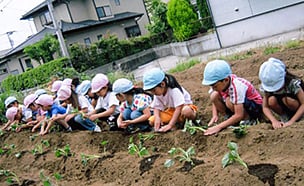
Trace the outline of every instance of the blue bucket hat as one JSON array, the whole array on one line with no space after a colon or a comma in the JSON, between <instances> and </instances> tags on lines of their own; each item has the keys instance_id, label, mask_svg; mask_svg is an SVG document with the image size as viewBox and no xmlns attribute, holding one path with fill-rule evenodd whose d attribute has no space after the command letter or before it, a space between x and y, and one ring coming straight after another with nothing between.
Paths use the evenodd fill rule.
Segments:
<instances>
[{"instance_id":1,"label":"blue bucket hat","mask_svg":"<svg viewBox=\"0 0 304 186\"><path fill-rule=\"evenodd\" d=\"M204 75L202 83L204 85L211 85L217 82L218 81L225 79L227 77L232 74L231 68L229 64L226 61L222 60L214 60L208 63L207 64L204 70Z\"/></svg>"},{"instance_id":2,"label":"blue bucket hat","mask_svg":"<svg viewBox=\"0 0 304 186\"><path fill-rule=\"evenodd\" d=\"M113 84L113 91L115 94L124 93L129 91L134 87L132 82L129 80L125 78L120 78L122 79L117 79Z\"/></svg>"},{"instance_id":3,"label":"blue bucket hat","mask_svg":"<svg viewBox=\"0 0 304 186\"><path fill-rule=\"evenodd\" d=\"M165 73L160 69L158 68L154 68L146 72L145 73L143 76L143 89L145 90L149 90L155 87L163 81L165 77Z\"/></svg>"},{"instance_id":4,"label":"blue bucket hat","mask_svg":"<svg viewBox=\"0 0 304 186\"><path fill-rule=\"evenodd\" d=\"M16 101L17 101L16 97L12 96L8 96L10 97L6 98L4 104L5 102L5 108L6 108L12 103Z\"/></svg>"},{"instance_id":5,"label":"blue bucket hat","mask_svg":"<svg viewBox=\"0 0 304 186\"><path fill-rule=\"evenodd\" d=\"M273 58L269 58L268 61L264 62L260 67L259 74L259 78L261 81L261 86L265 91L269 92L273 92L278 90L283 87L283 86L285 82L285 76L286 72L285 69L286 68L284 63L278 59Z\"/></svg>"},{"instance_id":6,"label":"blue bucket hat","mask_svg":"<svg viewBox=\"0 0 304 186\"><path fill-rule=\"evenodd\" d=\"M91 87L91 81L89 80L84 80L76 89L76 93L84 96L85 95L89 92L88 91Z\"/></svg>"}]
</instances>

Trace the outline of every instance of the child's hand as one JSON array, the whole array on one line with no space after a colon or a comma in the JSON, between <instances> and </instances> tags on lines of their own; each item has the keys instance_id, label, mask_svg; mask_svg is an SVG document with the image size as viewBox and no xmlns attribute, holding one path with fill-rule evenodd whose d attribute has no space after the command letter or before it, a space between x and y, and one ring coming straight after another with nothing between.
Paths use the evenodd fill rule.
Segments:
<instances>
[{"instance_id":1,"label":"child's hand","mask_svg":"<svg viewBox=\"0 0 304 186\"><path fill-rule=\"evenodd\" d=\"M216 115L217 116L213 116L210 121L209 120L208 126L211 126L218 121L218 116Z\"/></svg>"},{"instance_id":2,"label":"child's hand","mask_svg":"<svg viewBox=\"0 0 304 186\"><path fill-rule=\"evenodd\" d=\"M207 129L204 133L204 135L212 135L217 133L221 131L223 129L218 125Z\"/></svg>"},{"instance_id":3,"label":"child's hand","mask_svg":"<svg viewBox=\"0 0 304 186\"><path fill-rule=\"evenodd\" d=\"M162 123L160 118L159 117L155 117L154 126L155 131L158 131L159 130Z\"/></svg>"},{"instance_id":4,"label":"child's hand","mask_svg":"<svg viewBox=\"0 0 304 186\"><path fill-rule=\"evenodd\" d=\"M170 125L166 125L162 127L157 131L160 132L166 132L172 129L173 127Z\"/></svg>"},{"instance_id":5,"label":"child's hand","mask_svg":"<svg viewBox=\"0 0 304 186\"><path fill-rule=\"evenodd\" d=\"M272 125L274 129L282 128L284 124L283 122L279 121L274 121L276 122L272 122Z\"/></svg>"},{"instance_id":6,"label":"child's hand","mask_svg":"<svg viewBox=\"0 0 304 186\"><path fill-rule=\"evenodd\" d=\"M131 120L124 120L126 121L122 121L120 126L121 128L125 128L132 123Z\"/></svg>"},{"instance_id":7,"label":"child's hand","mask_svg":"<svg viewBox=\"0 0 304 186\"><path fill-rule=\"evenodd\" d=\"M94 115L89 116L89 119L92 121L96 121L94 120L98 119L98 115L96 114L92 114Z\"/></svg>"}]
</instances>

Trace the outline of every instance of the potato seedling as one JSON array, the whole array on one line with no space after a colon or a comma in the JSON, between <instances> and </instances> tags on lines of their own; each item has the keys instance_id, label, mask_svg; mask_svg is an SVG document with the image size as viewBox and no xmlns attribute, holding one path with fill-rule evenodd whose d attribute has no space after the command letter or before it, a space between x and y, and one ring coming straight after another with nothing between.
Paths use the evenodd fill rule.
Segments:
<instances>
[{"instance_id":1,"label":"potato seedling","mask_svg":"<svg viewBox=\"0 0 304 186\"><path fill-rule=\"evenodd\" d=\"M164 162L164 166L168 168L175 164L175 159L177 159L181 162L183 162L183 161L191 163L191 165L194 165L194 163L192 159L192 156L195 155L195 150L192 146L188 148L186 152L183 148L171 148L168 152L172 158L171 159L167 159L165 163Z\"/></svg>"},{"instance_id":2,"label":"potato seedling","mask_svg":"<svg viewBox=\"0 0 304 186\"><path fill-rule=\"evenodd\" d=\"M7 154L8 155L12 153L13 149L15 149L15 145L13 144L9 145L7 144L3 144L5 145L1 148L0 149L0 155Z\"/></svg>"},{"instance_id":3,"label":"potato seedling","mask_svg":"<svg viewBox=\"0 0 304 186\"><path fill-rule=\"evenodd\" d=\"M55 150L55 156L58 157L62 157L60 156L67 157L72 155L71 152L69 144L68 144L63 148L59 148Z\"/></svg>"},{"instance_id":4,"label":"potato seedling","mask_svg":"<svg viewBox=\"0 0 304 186\"><path fill-rule=\"evenodd\" d=\"M34 149L32 150L32 154L35 155L40 155L44 153L44 146L47 147L51 146L50 145L48 141L49 140L42 140L40 144L36 144Z\"/></svg>"},{"instance_id":5,"label":"potato seedling","mask_svg":"<svg viewBox=\"0 0 304 186\"><path fill-rule=\"evenodd\" d=\"M245 125L241 125L237 127L232 127L233 129L233 133L235 134L236 138L240 139L240 138L244 137L247 133L247 127L249 126Z\"/></svg>"},{"instance_id":6,"label":"potato seedling","mask_svg":"<svg viewBox=\"0 0 304 186\"><path fill-rule=\"evenodd\" d=\"M235 162L237 162L244 166L244 167L248 168L246 163L241 159L238 153L238 147L236 143L232 142L228 142L228 145L227 146L230 151L231 152L226 153L224 157L222 159L222 167L224 168L229 165Z\"/></svg>"},{"instance_id":7,"label":"potato seedling","mask_svg":"<svg viewBox=\"0 0 304 186\"><path fill-rule=\"evenodd\" d=\"M52 184L54 183L52 182L50 177L44 175L44 171L42 170L40 170L39 175L41 182L42 180L43 186L51 186L58 185L57 181L61 180L62 178L62 176L58 173L54 173L53 177L55 178L56 182L56 184Z\"/></svg>"},{"instance_id":8,"label":"potato seedling","mask_svg":"<svg viewBox=\"0 0 304 186\"><path fill-rule=\"evenodd\" d=\"M102 140L104 141L101 141L100 145L103 146L103 152L105 155L106 151L106 146L108 143L108 141L106 140Z\"/></svg>"},{"instance_id":9,"label":"potato seedling","mask_svg":"<svg viewBox=\"0 0 304 186\"><path fill-rule=\"evenodd\" d=\"M3 136L5 133L1 128L0 131L0 136Z\"/></svg>"},{"instance_id":10,"label":"potato seedling","mask_svg":"<svg viewBox=\"0 0 304 186\"><path fill-rule=\"evenodd\" d=\"M9 185L11 185L14 184L16 181L18 185L21 185L21 183L17 175L13 172L9 170L5 170L1 169L0 172L0 176L5 176L6 178L6 183Z\"/></svg>"},{"instance_id":11,"label":"potato seedling","mask_svg":"<svg viewBox=\"0 0 304 186\"><path fill-rule=\"evenodd\" d=\"M149 140L154 138L155 134L152 133L148 134L143 134L139 133L138 136L140 141L144 141Z\"/></svg>"},{"instance_id":12,"label":"potato seedling","mask_svg":"<svg viewBox=\"0 0 304 186\"><path fill-rule=\"evenodd\" d=\"M129 154L133 155L136 154L141 158L142 157L149 154L148 149L147 151L146 147L143 146L142 142L138 142L140 143L137 145L133 143L133 138L132 136L129 140L130 144L129 143L128 150Z\"/></svg>"},{"instance_id":13,"label":"potato seedling","mask_svg":"<svg viewBox=\"0 0 304 186\"><path fill-rule=\"evenodd\" d=\"M100 158L100 156L96 155L89 155L82 153L81 154L81 161L84 166L86 166L89 160L97 158Z\"/></svg>"},{"instance_id":14,"label":"potato seedling","mask_svg":"<svg viewBox=\"0 0 304 186\"><path fill-rule=\"evenodd\" d=\"M201 127L193 125L193 124L192 120L186 120L184 127L185 128L181 131L185 132L189 131L191 135L195 134L197 131L198 130L203 132L207 131L202 127Z\"/></svg>"}]
</instances>

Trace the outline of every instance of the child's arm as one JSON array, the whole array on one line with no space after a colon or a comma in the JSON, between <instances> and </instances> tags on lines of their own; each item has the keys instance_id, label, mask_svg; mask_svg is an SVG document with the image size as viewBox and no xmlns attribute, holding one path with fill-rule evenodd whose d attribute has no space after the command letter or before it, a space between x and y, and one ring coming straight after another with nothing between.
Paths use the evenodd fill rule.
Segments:
<instances>
[{"instance_id":1,"label":"child's arm","mask_svg":"<svg viewBox=\"0 0 304 186\"><path fill-rule=\"evenodd\" d=\"M0 129L5 130L7 130L9 127L14 121L10 121L10 120Z\"/></svg>"},{"instance_id":2,"label":"child's arm","mask_svg":"<svg viewBox=\"0 0 304 186\"><path fill-rule=\"evenodd\" d=\"M270 120L272 125L274 129L281 128L283 123L282 122L277 120L273 114L271 109L269 107L268 102L268 98L269 98L267 94L265 94L265 96L263 98L263 102L262 106L263 112L268 119Z\"/></svg>"},{"instance_id":3,"label":"child's arm","mask_svg":"<svg viewBox=\"0 0 304 186\"><path fill-rule=\"evenodd\" d=\"M112 105L110 108L103 112L96 114L91 114L89 118L90 120L95 121L96 119L110 116L115 112L116 106L117 105Z\"/></svg>"},{"instance_id":4,"label":"child's arm","mask_svg":"<svg viewBox=\"0 0 304 186\"><path fill-rule=\"evenodd\" d=\"M234 105L234 114L228 119L224 121L217 125L207 129L204 134L205 135L211 135L215 134L219 132L225 128L227 128L227 127L235 124L242 120L244 118L244 114L245 112L243 104L236 104L238 105Z\"/></svg>"},{"instance_id":5,"label":"child's arm","mask_svg":"<svg viewBox=\"0 0 304 186\"><path fill-rule=\"evenodd\" d=\"M208 124L208 126L214 125L212 124L215 123L218 121L218 113L215 105L212 103L212 117Z\"/></svg>"},{"instance_id":6,"label":"child's arm","mask_svg":"<svg viewBox=\"0 0 304 186\"><path fill-rule=\"evenodd\" d=\"M292 118L286 123L285 123L284 127L287 126L291 125L296 121L302 117L304 113L304 92L301 88L297 94L297 97L299 101L299 105L300 104L296 112Z\"/></svg>"},{"instance_id":7,"label":"child's arm","mask_svg":"<svg viewBox=\"0 0 304 186\"><path fill-rule=\"evenodd\" d=\"M173 128L178 120L179 117L181 113L181 111L183 107L183 105L180 105L176 107L172 117L169 123L163 127L159 129L159 132L166 132Z\"/></svg>"},{"instance_id":8,"label":"child's arm","mask_svg":"<svg viewBox=\"0 0 304 186\"><path fill-rule=\"evenodd\" d=\"M142 122L147 121L151 115L150 108L148 107L143 110L143 114L139 117L135 119L131 120L128 120L122 121L122 125L126 127L131 124L136 124Z\"/></svg>"}]
</instances>

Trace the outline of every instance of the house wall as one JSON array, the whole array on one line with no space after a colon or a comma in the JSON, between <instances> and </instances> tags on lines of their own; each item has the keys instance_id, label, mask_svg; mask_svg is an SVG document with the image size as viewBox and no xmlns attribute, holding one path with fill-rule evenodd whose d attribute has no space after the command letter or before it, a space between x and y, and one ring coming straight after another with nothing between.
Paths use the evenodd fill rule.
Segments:
<instances>
[{"instance_id":1,"label":"house wall","mask_svg":"<svg viewBox=\"0 0 304 186\"><path fill-rule=\"evenodd\" d=\"M77 1L70 1L69 6L72 16L72 18L74 22L78 22L86 20L98 20L98 17L92 0L79 0Z\"/></svg>"},{"instance_id":2,"label":"house wall","mask_svg":"<svg viewBox=\"0 0 304 186\"><path fill-rule=\"evenodd\" d=\"M98 40L97 36L101 34L104 36L110 34L116 35L119 39L123 39L127 38L127 36L125 30L121 28L135 25L134 21L132 20L128 20L130 21L117 22L109 24L108 24L105 26L103 25L99 27L95 27L90 29L85 30L71 33L69 34L65 34L66 42L67 45L70 45L74 43L84 43L84 39L89 37L91 41L91 43L97 42Z\"/></svg>"},{"instance_id":3,"label":"house wall","mask_svg":"<svg viewBox=\"0 0 304 186\"><path fill-rule=\"evenodd\" d=\"M56 20L62 20L66 22L72 22L71 18L69 14L68 9L66 4L63 3L58 6L54 7L54 15Z\"/></svg>"},{"instance_id":4,"label":"house wall","mask_svg":"<svg viewBox=\"0 0 304 186\"><path fill-rule=\"evenodd\" d=\"M214 0L209 0L216 27L222 47L227 47L263 38L290 31L304 27L304 18L303 14L304 10L304 2L299 0L270 0L266 1L260 0L251 0L247 1L239 0L224 0L220 1Z\"/></svg>"}]
</instances>

